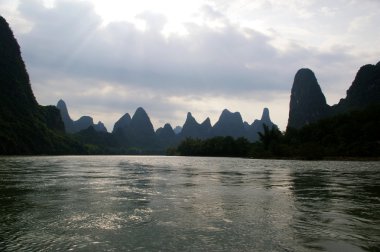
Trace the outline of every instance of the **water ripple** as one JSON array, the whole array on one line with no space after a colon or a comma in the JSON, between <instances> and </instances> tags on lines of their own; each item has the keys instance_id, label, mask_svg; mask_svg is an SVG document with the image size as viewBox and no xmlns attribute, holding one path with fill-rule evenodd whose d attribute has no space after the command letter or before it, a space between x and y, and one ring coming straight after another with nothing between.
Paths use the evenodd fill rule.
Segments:
<instances>
[{"instance_id":1,"label":"water ripple","mask_svg":"<svg viewBox=\"0 0 380 252\"><path fill-rule=\"evenodd\" d=\"M377 251L380 240L380 162L317 162L212 158L101 156L84 157L75 156L71 157L0 157L0 251L78 250L125 251L135 250L150 251Z\"/></svg>"}]
</instances>

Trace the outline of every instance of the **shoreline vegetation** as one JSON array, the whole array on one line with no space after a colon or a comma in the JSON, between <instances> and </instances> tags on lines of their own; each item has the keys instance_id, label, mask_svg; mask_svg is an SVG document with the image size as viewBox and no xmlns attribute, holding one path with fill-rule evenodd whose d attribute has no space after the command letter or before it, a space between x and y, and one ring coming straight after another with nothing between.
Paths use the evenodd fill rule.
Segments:
<instances>
[{"instance_id":1,"label":"shoreline vegetation","mask_svg":"<svg viewBox=\"0 0 380 252\"><path fill-rule=\"evenodd\" d=\"M259 133L260 138L259 142L251 143L242 138L236 139L229 137L222 137L204 140L194 139L187 139L179 144L178 148L170 149L168 154L211 156L231 156L255 158L286 159L321 160L380 160L380 140L380 133L379 129L380 121L380 105L375 106L371 106L363 110L357 110L324 119L312 124L307 125L299 129L288 128L286 132L280 132L276 127L270 128L264 125L264 133Z\"/></svg>"}]
</instances>

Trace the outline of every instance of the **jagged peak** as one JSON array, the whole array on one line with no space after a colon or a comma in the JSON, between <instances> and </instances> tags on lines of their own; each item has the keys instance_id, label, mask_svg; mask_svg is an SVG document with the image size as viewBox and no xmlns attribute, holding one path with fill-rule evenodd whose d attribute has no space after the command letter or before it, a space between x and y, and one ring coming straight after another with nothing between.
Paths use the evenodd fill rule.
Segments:
<instances>
[{"instance_id":1,"label":"jagged peak","mask_svg":"<svg viewBox=\"0 0 380 252\"><path fill-rule=\"evenodd\" d=\"M94 127L96 131L101 132L108 132L108 131L103 122L99 121L98 122L98 123L92 126Z\"/></svg>"},{"instance_id":2,"label":"jagged peak","mask_svg":"<svg viewBox=\"0 0 380 252\"><path fill-rule=\"evenodd\" d=\"M165 129L169 129L173 130L172 126L170 125L172 124L166 123L163 128Z\"/></svg>"},{"instance_id":3,"label":"jagged peak","mask_svg":"<svg viewBox=\"0 0 380 252\"><path fill-rule=\"evenodd\" d=\"M298 70L294 78L294 81L292 89L298 88L306 86L319 86L317 79L314 73L311 69L307 68L302 68Z\"/></svg>"},{"instance_id":4,"label":"jagged peak","mask_svg":"<svg viewBox=\"0 0 380 252\"><path fill-rule=\"evenodd\" d=\"M187 118L195 118L193 117L191 112L188 112L187 114Z\"/></svg>"},{"instance_id":5,"label":"jagged peak","mask_svg":"<svg viewBox=\"0 0 380 252\"><path fill-rule=\"evenodd\" d=\"M200 124L203 125L210 125L211 127L211 121L209 117L208 117Z\"/></svg>"},{"instance_id":6,"label":"jagged peak","mask_svg":"<svg viewBox=\"0 0 380 252\"><path fill-rule=\"evenodd\" d=\"M64 100L63 99L59 99L58 103L57 101L57 106L65 106L66 108L66 104Z\"/></svg>"},{"instance_id":7,"label":"jagged peak","mask_svg":"<svg viewBox=\"0 0 380 252\"><path fill-rule=\"evenodd\" d=\"M228 110L229 109L224 109L221 114L218 121L222 121L231 119L232 118L236 119L242 122L243 122L242 116L241 116L240 112L234 112L234 113Z\"/></svg>"},{"instance_id":8,"label":"jagged peak","mask_svg":"<svg viewBox=\"0 0 380 252\"><path fill-rule=\"evenodd\" d=\"M137 124L135 123L140 124L137 122L141 122L143 121L148 123L150 128L150 124L153 129L153 126L148 115L145 110L141 107L138 107L136 110L135 114L132 117L131 124L135 124L133 125Z\"/></svg>"},{"instance_id":9,"label":"jagged peak","mask_svg":"<svg viewBox=\"0 0 380 252\"><path fill-rule=\"evenodd\" d=\"M270 117L269 110L268 108L264 108L263 111L261 119L261 121L271 121Z\"/></svg>"},{"instance_id":10,"label":"jagged peak","mask_svg":"<svg viewBox=\"0 0 380 252\"><path fill-rule=\"evenodd\" d=\"M292 85L291 94L290 105L288 123L288 127L295 128L299 128L307 124L318 120L324 117L328 113L329 107L326 102L326 99L317 80L313 71L307 68L303 68L298 70L294 78L293 87Z\"/></svg>"},{"instance_id":11,"label":"jagged peak","mask_svg":"<svg viewBox=\"0 0 380 252\"><path fill-rule=\"evenodd\" d=\"M125 113L121 118L116 121L113 128L113 132L120 128L123 128L130 124L132 120L130 115L128 114L130 113Z\"/></svg>"},{"instance_id":12,"label":"jagged peak","mask_svg":"<svg viewBox=\"0 0 380 252\"><path fill-rule=\"evenodd\" d=\"M62 110L66 112L67 112L68 108L67 110L67 106L64 100L60 99L57 103L56 107L60 110Z\"/></svg>"},{"instance_id":13,"label":"jagged peak","mask_svg":"<svg viewBox=\"0 0 380 252\"><path fill-rule=\"evenodd\" d=\"M223 110L220 117L225 116L227 116L233 114L230 110L226 109L223 109Z\"/></svg>"},{"instance_id":14,"label":"jagged peak","mask_svg":"<svg viewBox=\"0 0 380 252\"><path fill-rule=\"evenodd\" d=\"M191 112L188 112L187 115L186 120L184 125L191 123L193 123L198 124L198 123L194 117L192 116Z\"/></svg>"},{"instance_id":15,"label":"jagged peak","mask_svg":"<svg viewBox=\"0 0 380 252\"><path fill-rule=\"evenodd\" d=\"M175 133L172 127L169 123L167 123L162 127L161 127L158 129L156 131L157 136L161 138L171 138L175 137Z\"/></svg>"},{"instance_id":16,"label":"jagged peak","mask_svg":"<svg viewBox=\"0 0 380 252\"><path fill-rule=\"evenodd\" d=\"M138 120L149 120L150 122L150 119L146 111L141 107L139 107L135 112L132 118L131 122Z\"/></svg>"},{"instance_id":17,"label":"jagged peak","mask_svg":"<svg viewBox=\"0 0 380 252\"><path fill-rule=\"evenodd\" d=\"M118 121L119 122L123 121L124 122L130 122L132 118L131 117L129 113L125 113Z\"/></svg>"},{"instance_id":18,"label":"jagged peak","mask_svg":"<svg viewBox=\"0 0 380 252\"><path fill-rule=\"evenodd\" d=\"M59 109L62 119L63 120L67 131L68 131L72 130L67 128L69 124L72 124L72 120L69 114L67 106L64 100L60 99L57 104L56 107Z\"/></svg>"},{"instance_id":19,"label":"jagged peak","mask_svg":"<svg viewBox=\"0 0 380 252\"><path fill-rule=\"evenodd\" d=\"M139 114L147 114L145 110L141 107L138 107L136 110L134 115Z\"/></svg>"}]
</instances>

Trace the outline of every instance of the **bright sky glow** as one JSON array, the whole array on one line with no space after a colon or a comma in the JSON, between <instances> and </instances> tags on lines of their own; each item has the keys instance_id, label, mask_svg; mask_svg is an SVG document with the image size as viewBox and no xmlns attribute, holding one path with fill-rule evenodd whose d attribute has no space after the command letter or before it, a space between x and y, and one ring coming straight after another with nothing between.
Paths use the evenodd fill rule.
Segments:
<instances>
[{"instance_id":1,"label":"bright sky glow","mask_svg":"<svg viewBox=\"0 0 380 252\"><path fill-rule=\"evenodd\" d=\"M261 116L262 109L268 106L273 121L285 130L287 122L290 90L294 75L300 67L309 67L314 71L329 104L334 104L343 98L359 67L365 64L376 64L380 59L380 28L378 30L380 1L368 0L288 0L236 0L232 1L222 0L137 0L1 0L0 13L10 24L20 44L37 100L42 104L55 104L60 99L65 99L74 120L83 115L91 115L95 121L102 120L111 131L114 122L126 112L133 114L137 107L144 106L156 129L168 121L173 127L183 124L189 110L200 123L208 116L214 124L224 108L241 112L243 119L250 123Z\"/></svg>"},{"instance_id":2,"label":"bright sky glow","mask_svg":"<svg viewBox=\"0 0 380 252\"><path fill-rule=\"evenodd\" d=\"M187 22L193 22L197 20L196 13L203 2L199 0L186 1L170 0L162 0L158 1L152 0L126 1L120 0L94 0L95 10L102 18L105 24L117 21L128 21L133 23L141 29L144 29L144 24L139 16L141 13L148 12L158 13L166 18L165 32L168 34L173 33L179 33L184 34L186 31L183 24Z\"/></svg>"}]
</instances>

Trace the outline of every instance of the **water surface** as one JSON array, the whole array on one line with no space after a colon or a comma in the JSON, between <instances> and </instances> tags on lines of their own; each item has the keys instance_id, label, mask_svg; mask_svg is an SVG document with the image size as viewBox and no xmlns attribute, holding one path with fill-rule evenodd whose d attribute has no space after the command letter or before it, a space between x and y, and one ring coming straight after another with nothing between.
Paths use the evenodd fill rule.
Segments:
<instances>
[{"instance_id":1,"label":"water surface","mask_svg":"<svg viewBox=\"0 0 380 252\"><path fill-rule=\"evenodd\" d=\"M184 157L78 156L54 157L0 157L0 251L74 250L79 251L294 251L380 251L380 162L316 162Z\"/></svg>"}]
</instances>

